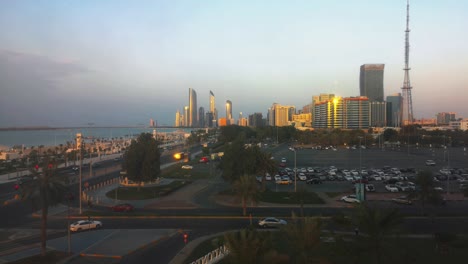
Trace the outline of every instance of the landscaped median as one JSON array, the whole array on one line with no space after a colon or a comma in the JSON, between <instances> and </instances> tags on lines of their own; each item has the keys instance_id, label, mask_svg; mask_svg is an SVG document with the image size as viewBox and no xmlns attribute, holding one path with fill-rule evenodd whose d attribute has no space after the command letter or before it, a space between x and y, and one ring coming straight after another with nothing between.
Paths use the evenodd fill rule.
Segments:
<instances>
[{"instance_id":1,"label":"landscaped median","mask_svg":"<svg viewBox=\"0 0 468 264\"><path fill-rule=\"evenodd\" d=\"M165 196L176 190L181 188L191 183L191 180L175 180L165 185L150 186L134 187L119 187L108 192L106 194L107 197L113 199L117 196L119 200L141 200L152 199L160 197Z\"/></svg>"}]
</instances>

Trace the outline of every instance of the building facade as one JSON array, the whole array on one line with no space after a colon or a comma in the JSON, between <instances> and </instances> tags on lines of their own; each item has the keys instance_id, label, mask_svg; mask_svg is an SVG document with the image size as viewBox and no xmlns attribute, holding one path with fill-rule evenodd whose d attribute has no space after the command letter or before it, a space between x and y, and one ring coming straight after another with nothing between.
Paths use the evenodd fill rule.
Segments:
<instances>
[{"instance_id":1,"label":"building facade","mask_svg":"<svg viewBox=\"0 0 468 264\"><path fill-rule=\"evenodd\" d=\"M402 116L403 98L400 93L395 93L397 94L393 94L386 97L387 105L387 126L392 127L401 127L402 123Z\"/></svg>"},{"instance_id":2,"label":"building facade","mask_svg":"<svg viewBox=\"0 0 468 264\"><path fill-rule=\"evenodd\" d=\"M186 125L190 127L194 127L198 126L197 100L197 96L196 92L193 88L189 88L189 110L188 125Z\"/></svg>"},{"instance_id":3,"label":"building facade","mask_svg":"<svg viewBox=\"0 0 468 264\"><path fill-rule=\"evenodd\" d=\"M175 122L174 126L176 127L180 127L181 125L181 116L179 110L177 110L175 118Z\"/></svg>"},{"instance_id":4,"label":"building facade","mask_svg":"<svg viewBox=\"0 0 468 264\"><path fill-rule=\"evenodd\" d=\"M438 113L436 116L437 121L437 125L447 125L451 122L449 121L456 121L456 113L452 112L441 112L443 113Z\"/></svg>"},{"instance_id":5,"label":"building facade","mask_svg":"<svg viewBox=\"0 0 468 264\"><path fill-rule=\"evenodd\" d=\"M332 128L355 129L367 129L370 125L370 114L369 99L366 97L352 97L346 98L336 97L331 100L324 102L317 103L315 106L315 110L316 116L314 116L313 127L316 128Z\"/></svg>"},{"instance_id":6,"label":"building facade","mask_svg":"<svg viewBox=\"0 0 468 264\"><path fill-rule=\"evenodd\" d=\"M215 103L215 96L213 92L211 91L210 90L209 97L209 112L211 113L212 117L212 121L208 123L211 123L212 124L208 127L215 127L217 123L217 111Z\"/></svg>"},{"instance_id":7,"label":"building facade","mask_svg":"<svg viewBox=\"0 0 468 264\"><path fill-rule=\"evenodd\" d=\"M386 102L382 102L372 101L374 102L369 102L370 112L370 126L373 127L386 127L387 125L387 104Z\"/></svg>"},{"instance_id":8,"label":"building facade","mask_svg":"<svg viewBox=\"0 0 468 264\"><path fill-rule=\"evenodd\" d=\"M360 96L364 96L368 97L370 101L376 101L380 102L384 101L384 89L383 85L384 81L384 64L365 64L360 66Z\"/></svg>"},{"instance_id":9,"label":"building facade","mask_svg":"<svg viewBox=\"0 0 468 264\"><path fill-rule=\"evenodd\" d=\"M226 103L226 113L225 117L226 121L226 125L230 125L231 124L232 116L232 102L229 100L227 100Z\"/></svg>"},{"instance_id":10,"label":"building facade","mask_svg":"<svg viewBox=\"0 0 468 264\"><path fill-rule=\"evenodd\" d=\"M204 107L199 107L198 112L198 126L201 127L205 127L205 114Z\"/></svg>"},{"instance_id":11,"label":"building facade","mask_svg":"<svg viewBox=\"0 0 468 264\"><path fill-rule=\"evenodd\" d=\"M249 115L249 120L248 122L249 126L256 127L260 127L264 126L263 120L263 116L262 113L255 113L251 115Z\"/></svg>"}]
</instances>

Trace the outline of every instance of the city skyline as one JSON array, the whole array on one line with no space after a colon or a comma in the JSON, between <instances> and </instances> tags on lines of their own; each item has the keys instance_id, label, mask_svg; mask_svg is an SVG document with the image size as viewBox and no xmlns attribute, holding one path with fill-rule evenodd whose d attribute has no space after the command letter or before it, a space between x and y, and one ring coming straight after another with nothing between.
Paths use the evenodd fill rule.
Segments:
<instances>
[{"instance_id":1,"label":"city skyline","mask_svg":"<svg viewBox=\"0 0 468 264\"><path fill-rule=\"evenodd\" d=\"M328 93L343 97L359 96L359 65L377 63L385 64L384 97L401 91L404 72L404 34L406 26L406 1L379 2L358 0L351 3L339 1L272 3L264 1L225 3L210 2L198 3L187 1L124 2L108 1L82 1L78 2L46 1L39 6L32 1L0 2L0 85L2 92L0 112L0 127L21 126L76 126L91 123L98 125L123 125L146 124L151 117L162 125L173 124L175 112L187 104L186 90L191 86L199 94L198 107L211 108L206 95L212 90L217 96L217 109L224 109L222 103L228 99L236 105L236 111L247 115L259 112L265 115L273 102L300 108L311 103L313 95ZM434 118L438 112L456 112L459 117L468 117L468 110L463 100L468 94L467 84L468 38L466 34L468 3L453 1L411 1L411 78L415 118Z\"/></svg>"}]
</instances>

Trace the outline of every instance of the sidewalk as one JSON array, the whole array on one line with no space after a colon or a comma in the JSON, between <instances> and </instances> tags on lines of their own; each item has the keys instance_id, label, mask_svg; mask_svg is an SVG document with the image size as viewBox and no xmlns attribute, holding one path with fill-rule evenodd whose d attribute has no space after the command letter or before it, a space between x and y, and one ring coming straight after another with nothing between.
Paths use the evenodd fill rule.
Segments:
<instances>
[{"instance_id":1,"label":"sidewalk","mask_svg":"<svg viewBox=\"0 0 468 264\"><path fill-rule=\"evenodd\" d=\"M24 170L22 171L13 172L9 173L0 175L0 184L16 181L18 179L17 178L29 175L30 174L29 170ZM113 159L117 157L119 157L123 154L117 153L119 154L112 154L99 157L89 158L87 158L83 160L83 164L87 164L91 162L94 163L101 161L103 161ZM66 163L62 163L58 165L58 168L64 168ZM70 162L67 165L69 166L74 163Z\"/></svg>"}]
</instances>

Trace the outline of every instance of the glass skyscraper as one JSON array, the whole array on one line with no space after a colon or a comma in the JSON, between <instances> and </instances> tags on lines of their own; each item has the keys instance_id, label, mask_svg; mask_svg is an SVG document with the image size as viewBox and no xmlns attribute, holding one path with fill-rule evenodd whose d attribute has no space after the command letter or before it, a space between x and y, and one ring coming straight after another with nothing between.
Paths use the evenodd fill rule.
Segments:
<instances>
[{"instance_id":1,"label":"glass skyscraper","mask_svg":"<svg viewBox=\"0 0 468 264\"><path fill-rule=\"evenodd\" d=\"M197 101L197 97L195 89L189 88L189 110L188 108L189 113L188 120L188 125L186 125L190 127L194 127L198 126Z\"/></svg>"},{"instance_id":2,"label":"glass skyscraper","mask_svg":"<svg viewBox=\"0 0 468 264\"><path fill-rule=\"evenodd\" d=\"M384 64L365 64L360 66L360 96L364 96L368 97L370 101L376 101L380 102L384 101L384 89L383 85L384 77Z\"/></svg>"}]
</instances>

